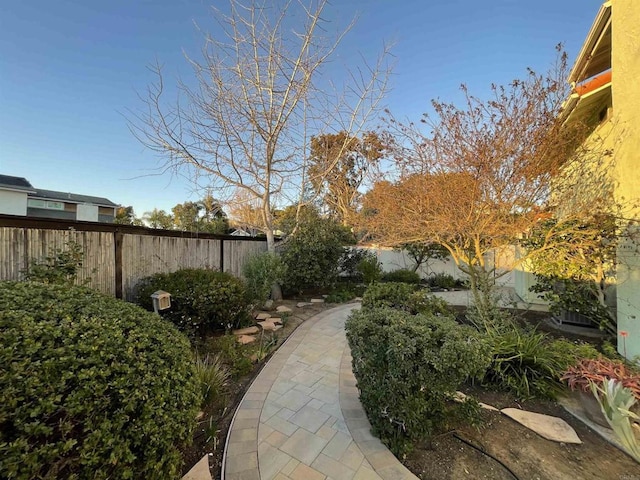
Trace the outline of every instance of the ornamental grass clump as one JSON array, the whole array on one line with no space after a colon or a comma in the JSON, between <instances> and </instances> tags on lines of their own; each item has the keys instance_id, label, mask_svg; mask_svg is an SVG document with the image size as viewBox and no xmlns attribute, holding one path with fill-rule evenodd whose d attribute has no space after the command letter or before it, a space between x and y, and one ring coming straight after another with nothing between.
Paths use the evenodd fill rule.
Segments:
<instances>
[{"instance_id":1,"label":"ornamental grass clump","mask_svg":"<svg viewBox=\"0 0 640 480\"><path fill-rule=\"evenodd\" d=\"M30 479L87 478L95 479L178 478L182 463L180 447L190 442L201 395L188 339L167 321L138 307L83 287L25 282L0 282L0 445L0 478L24 480Z\"/></svg>"}]
</instances>

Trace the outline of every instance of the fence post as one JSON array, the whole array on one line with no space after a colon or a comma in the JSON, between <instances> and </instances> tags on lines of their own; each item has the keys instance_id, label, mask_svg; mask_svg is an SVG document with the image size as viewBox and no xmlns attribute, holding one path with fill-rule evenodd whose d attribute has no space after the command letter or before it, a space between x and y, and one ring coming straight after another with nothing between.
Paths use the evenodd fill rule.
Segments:
<instances>
[{"instance_id":1,"label":"fence post","mask_svg":"<svg viewBox=\"0 0 640 480\"><path fill-rule=\"evenodd\" d=\"M115 262L115 297L121 299L123 298L123 283L122 260L122 252L123 234L117 230L114 233Z\"/></svg>"}]
</instances>

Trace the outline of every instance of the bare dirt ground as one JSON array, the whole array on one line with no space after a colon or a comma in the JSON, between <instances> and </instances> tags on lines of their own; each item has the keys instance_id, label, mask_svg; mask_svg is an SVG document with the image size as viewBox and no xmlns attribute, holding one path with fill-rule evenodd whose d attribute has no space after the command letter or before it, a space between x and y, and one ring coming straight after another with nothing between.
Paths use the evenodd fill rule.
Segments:
<instances>
[{"instance_id":1,"label":"bare dirt ground","mask_svg":"<svg viewBox=\"0 0 640 480\"><path fill-rule=\"evenodd\" d=\"M640 480L640 465L627 455L601 438L598 434L576 419L555 402L537 400L518 404L509 394L471 389L466 392L484 402L499 408L513 407L559 417L565 420L575 429L583 444L575 445L558 443L547 440L498 412L488 411L483 412L484 426L479 430L467 427L437 437L429 444L421 445L402 462L422 480L447 480L470 479L505 480ZM477 449L468 445L463 440L475 445Z\"/></svg>"}]
</instances>

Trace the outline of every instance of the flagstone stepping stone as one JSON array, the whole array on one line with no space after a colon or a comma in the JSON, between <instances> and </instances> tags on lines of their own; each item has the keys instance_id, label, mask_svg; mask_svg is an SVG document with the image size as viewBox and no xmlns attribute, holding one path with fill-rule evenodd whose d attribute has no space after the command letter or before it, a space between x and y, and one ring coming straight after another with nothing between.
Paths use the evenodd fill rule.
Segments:
<instances>
[{"instance_id":1,"label":"flagstone stepping stone","mask_svg":"<svg viewBox=\"0 0 640 480\"><path fill-rule=\"evenodd\" d=\"M247 335L241 335L237 337L238 342L244 345L251 343L252 343L257 339L253 336Z\"/></svg>"},{"instance_id":2,"label":"flagstone stepping stone","mask_svg":"<svg viewBox=\"0 0 640 480\"><path fill-rule=\"evenodd\" d=\"M275 325L273 322L264 320L266 321L257 322L264 331L271 331L275 330Z\"/></svg>"},{"instance_id":3,"label":"flagstone stepping stone","mask_svg":"<svg viewBox=\"0 0 640 480\"><path fill-rule=\"evenodd\" d=\"M266 312L260 312L255 315L256 320L265 320L271 317L271 314Z\"/></svg>"},{"instance_id":4,"label":"flagstone stepping stone","mask_svg":"<svg viewBox=\"0 0 640 480\"><path fill-rule=\"evenodd\" d=\"M466 394L460 391L456 391L456 392L453 397L453 400L459 403L463 403L465 401L469 398ZM486 404L482 402L478 402L481 408L488 410L499 412L500 410L490 405Z\"/></svg>"},{"instance_id":5,"label":"flagstone stepping stone","mask_svg":"<svg viewBox=\"0 0 640 480\"><path fill-rule=\"evenodd\" d=\"M183 476L181 480L213 480L209 468L209 455L207 454L187 472L187 474Z\"/></svg>"},{"instance_id":6,"label":"flagstone stepping stone","mask_svg":"<svg viewBox=\"0 0 640 480\"><path fill-rule=\"evenodd\" d=\"M299 308L303 308L304 307L309 306L312 304L308 302L298 302L296 306Z\"/></svg>"},{"instance_id":7,"label":"flagstone stepping stone","mask_svg":"<svg viewBox=\"0 0 640 480\"><path fill-rule=\"evenodd\" d=\"M491 405L483 403L484 402L479 402L480 407L486 410L498 412L500 412L501 411L497 408Z\"/></svg>"},{"instance_id":8,"label":"flagstone stepping stone","mask_svg":"<svg viewBox=\"0 0 640 480\"><path fill-rule=\"evenodd\" d=\"M282 319L279 317L271 317L265 321L269 321L277 325L277 324L282 325Z\"/></svg>"},{"instance_id":9,"label":"flagstone stepping stone","mask_svg":"<svg viewBox=\"0 0 640 480\"><path fill-rule=\"evenodd\" d=\"M324 303L325 301L325 299L323 298L321 299L311 299L310 302L313 303Z\"/></svg>"},{"instance_id":10,"label":"flagstone stepping stone","mask_svg":"<svg viewBox=\"0 0 640 480\"><path fill-rule=\"evenodd\" d=\"M292 310L288 306L280 305L282 306L278 306L276 309L277 312L291 312Z\"/></svg>"},{"instance_id":11,"label":"flagstone stepping stone","mask_svg":"<svg viewBox=\"0 0 640 480\"><path fill-rule=\"evenodd\" d=\"M526 411L514 408L506 408L501 410L501 412L526 427L530 429L544 438L557 442L575 444L581 444L582 442L577 435L575 431L570 425L560 418Z\"/></svg>"},{"instance_id":12,"label":"flagstone stepping stone","mask_svg":"<svg viewBox=\"0 0 640 480\"><path fill-rule=\"evenodd\" d=\"M283 328L283 326L281 325L275 324L277 325L274 325L273 331L278 331L278 330Z\"/></svg>"},{"instance_id":13,"label":"flagstone stepping stone","mask_svg":"<svg viewBox=\"0 0 640 480\"><path fill-rule=\"evenodd\" d=\"M232 333L235 335L250 335L254 334L259 333L260 329L258 327L254 326L244 328L235 330L234 329Z\"/></svg>"}]
</instances>

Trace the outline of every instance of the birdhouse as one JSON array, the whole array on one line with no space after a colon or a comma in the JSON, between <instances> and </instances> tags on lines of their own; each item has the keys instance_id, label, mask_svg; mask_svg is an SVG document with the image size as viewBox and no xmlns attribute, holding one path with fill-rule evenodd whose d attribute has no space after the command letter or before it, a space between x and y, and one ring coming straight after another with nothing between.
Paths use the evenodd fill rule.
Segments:
<instances>
[{"instance_id":1,"label":"birdhouse","mask_svg":"<svg viewBox=\"0 0 640 480\"><path fill-rule=\"evenodd\" d=\"M158 313L163 310L169 309L171 306L171 294L165 291L159 290L151 295L154 312Z\"/></svg>"}]
</instances>

